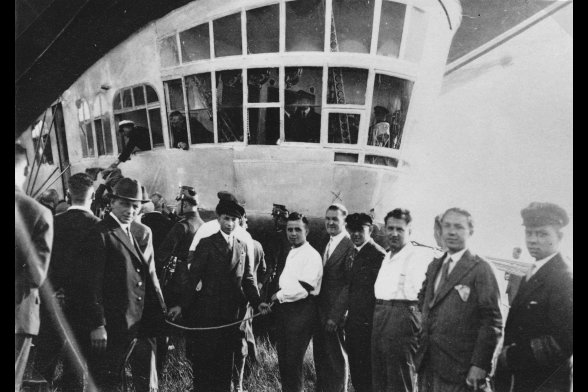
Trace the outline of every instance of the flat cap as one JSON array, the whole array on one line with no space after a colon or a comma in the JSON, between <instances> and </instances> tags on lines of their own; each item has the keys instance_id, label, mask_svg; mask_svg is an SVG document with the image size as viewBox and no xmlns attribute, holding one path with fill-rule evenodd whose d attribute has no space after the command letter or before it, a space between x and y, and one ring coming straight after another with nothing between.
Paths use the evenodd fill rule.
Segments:
<instances>
[{"instance_id":1,"label":"flat cap","mask_svg":"<svg viewBox=\"0 0 588 392\"><path fill-rule=\"evenodd\" d=\"M284 205L273 203L272 216L277 217L281 217L288 218L289 214L289 211Z\"/></svg>"},{"instance_id":2,"label":"flat cap","mask_svg":"<svg viewBox=\"0 0 588 392\"><path fill-rule=\"evenodd\" d=\"M197 205L196 195L197 193L194 187L183 185L185 186L181 186L180 193L180 195L175 199L185 201L192 205Z\"/></svg>"},{"instance_id":3,"label":"flat cap","mask_svg":"<svg viewBox=\"0 0 588 392\"><path fill-rule=\"evenodd\" d=\"M523 225L529 227L534 227L553 224L561 226L566 226L569 222L568 216L565 210L561 207L553 203L545 202L532 202L529 206L520 211L523 221Z\"/></svg>"},{"instance_id":4,"label":"flat cap","mask_svg":"<svg viewBox=\"0 0 588 392\"><path fill-rule=\"evenodd\" d=\"M363 213L354 213L347 216L346 221L347 227L351 229L361 228L363 226L370 226L374 223L373 222L372 218L367 214Z\"/></svg>"},{"instance_id":5,"label":"flat cap","mask_svg":"<svg viewBox=\"0 0 588 392\"><path fill-rule=\"evenodd\" d=\"M216 207L216 212L218 216L222 215L226 215L238 218L242 218L245 214L245 211L243 207L237 203L230 200L221 199Z\"/></svg>"},{"instance_id":6,"label":"flat cap","mask_svg":"<svg viewBox=\"0 0 588 392\"><path fill-rule=\"evenodd\" d=\"M231 201L235 203L239 204L239 203L236 197L231 193L227 191L220 191L216 194L220 201L221 200Z\"/></svg>"}]
</instances>

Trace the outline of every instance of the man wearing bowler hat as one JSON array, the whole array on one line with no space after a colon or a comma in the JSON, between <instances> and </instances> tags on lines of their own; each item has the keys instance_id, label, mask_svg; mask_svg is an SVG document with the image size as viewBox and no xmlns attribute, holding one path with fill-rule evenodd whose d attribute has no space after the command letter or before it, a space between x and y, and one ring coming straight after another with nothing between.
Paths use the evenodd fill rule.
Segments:
<instances>
[{"instance_id":1,"label":"man wearing bowler hat","mask_svg":"<svg viewBox=\"0 0 588 392\"><path fill-rule=\"evenodd\" d=\"M81 254L86 255L80 261L78 274L81 286L86 288L81 297L83 310L86 316L86 329L89 336L89 370L99 390L110 391L122 387L125 359L130 356L135 391L150 391L157 390L158 384L155 362L156 347L152 328L163 325L165 311L152 257L148 261L131 231L130 226L140 209L142 203L148 202L143 197L140 182L130 178L122 178L114 187L111 204L111 212L91 230Z\"/></svg>"},{"instance_id":2,"label":"man wearing bowler hat","mask_svg":"<svg viewBox=\"0 0 588 392\"><path fill-rule=\"evenodd\" d=\"M547 391L570 391L571 358L573 354L573 274L569 263L558 250L563 236L562 229L569 221L566 210L552 203L534 202L521 211L528 251L535 260L519 287L509 311L506 324L504 345L499 359L497 377L504 391L511 390L516 392Z\"/></svg>"}]
</instances>

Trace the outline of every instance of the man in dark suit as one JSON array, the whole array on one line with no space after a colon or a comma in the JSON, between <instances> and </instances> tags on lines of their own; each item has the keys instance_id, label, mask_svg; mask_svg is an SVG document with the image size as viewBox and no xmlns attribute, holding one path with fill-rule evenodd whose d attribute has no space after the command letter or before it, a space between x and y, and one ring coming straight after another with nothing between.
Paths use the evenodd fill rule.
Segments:
<instances>
[{"instance_id":1,"label":"man in dark suit","mask_svg":"<svg viewBox=\"0 0 588 392\"><path fill-rule=\"evenodd\" d=\"M124 142L124 147L116 162L111 166L116 166L120 163L129 160L130 156L136 148L141 151L146 151L151 150L150 130L142 126L137 126L132 120L122 120L119 124L119 130Z\"/></svg>"},{"instance_id":2,"label":"man in dark suit","mask_svg":"<svg viewBox=\"0 0 588 392\"><path fill-rule=\"evenodd\" d=\"M313 143L320 143L321 115L315 112L315 109L311 105L312 98L307 95L301 95L297 102L295 111L287 122L286 131L286 141Z\"/></svg>"},{"instance_id":3,"label":"man in dark suit","mask_svg":"<svg viewBox=\"0 0 588 392\"><path fill-rule=\"evenodd\" d=\"M313 352L317 377L317 391L347 391L348 369L348 361L344 346L344 337L343 328L348 297L349 284L348 277L347 260L354 247L345 228L345 222L348 212L342 204L333 204L327 208L325 218L325 225L329 238L322 248L323 252L323 273L321 291L317 298L318 322L313 339Z\"/></svg>"},{"instance_id":4,"label":"man in dark suit","mask_svg":"<svg viewBox=\"0 0 588 392\"><path fill-rule=\"evenodd\" d=\"M95 225L85 243L78 273L80 277L80 286L85 287L82 298L82 304L85 316L86 329L89 333L91 354L89 361L89 369L97 386L108 391L121 387L123 380L123 371L126 359L130 355L134 386L137 391L150 391L156 389L158 384L155 366L154 341L147 345L139 343L133 351L136 341L152 340L153 330L162 326L166 306L162 303L152 257L146 258L143 250L131 232L131 226L140 208L141 204L148 201L143 199L140 182L129 178L123 178L116 185L113 191L110 214L105 216L104 220Z\"/></svg>"},{"instance_id":5,"label":"man in dark suit","mask_svg":"<svg viewBox=\"0 0 588 392\"><path fill-rule=\"evenodd\" d=\"M40 322L39 315L39 288L46 279L50 258L53 239L53 218L50 210L44 207L23 192L23 187L26 181L29 171L26 153L26 149L19 144L15 143L15 391L20 391L25 368L27 363L31 345L32 337L38 334Z\"/></svg>"},{"instance_id":6,"label":"man in dark suit","mask_svg":"<svg viewBox=\"0 0 588 392\"><path fill-rule=\"evenodd\" d=\"M500 297L498 284L492 268L488 262L468 250L467 243L473 232L473 221L470 213L460 208L450 208L442 216L442 236L448 251L443 257L434 259L428 267L422 289L419 295L419 306L422 310L422 331L415 360L415 364L418 375L418 392L468 391L472 388L484 388L487 376L492 372L492 360L502 333L502 317L500 309Z\"/></svg>"},{"instance_id":7,"label":"man in dark suit","mask_svg":"<svg viewBox=\"0 0 588 392\"><path fill-rule=\"evenodd\" d=\"M41 306L41 329L35 344L37 348L36 359L36 367L44 378L48 381L52 381L59 357L63 357L62 388L68 390L81 390L81 382L80 365L73 350L79 351L77 344L75 348L68 345L60 324L72 332L75 339L71 335L69 341L78 341L81 337L80 324L84 317L75 306L75 299L79 297L85 288L76 286L77 276L73 275L76 265L83 256L80 252L81 248L80 244L85 240L92 228L100 221L92 212L90 208L94 194L93 180L88 174L78 173L71 176L68 180L68 188L67 193L72 205L68 210L54 217L54 239L48 278L41 289L48 293L48 301L44 301ZM60 297L60 302L54 297L53 293ZM65 315L65 319L60 315Z\"/></svg>"},{"instance_id":8,"label":"man in dark suit","mask_svg":"<svg viewBox=\"0 0 588 392\"><path fill-rule=\"evenodd\" d=\"M571 356L573 355L573 277L569 262L565 260L559 250L560 241L563 237L562 228L570 222L564 209L554 204L534 202L521 211L525 230L526 242L529 252L536 260L519 287L509 312L505 330L505 341L499 360L497 377L506 391L524 392L547 391L570 391Z\"/></svg>"},{"instance_id":9,"label":"man in dark suit","mask_svg":"<svg viewBox=\"0 0 588 392\"><path fill-rule=\"evenodd\" d=\"M346 219L346 228L355 247L348 257L349 285L348 303L347 307L348 313L345 325L346 349L348 354L351 377L351 382L356 392L372 392L371 339L375 301L374 286L382 261L385 256L385 250L371 238L371 233L373 221L369 215L362 213L350 214Z\"/></svg>"},{"instance_id":10,"label":"man in dark suit","mask_svg":"<svg viewBox=\"0 0 588 392\"><path fill-rule=\"evenodd\" d=\"M234 231L244 213L243 207L231 200L221 199L216 208L220 230L211 236L202 238L196 247L190 267L189 281L182 293L181 306L170 309L169 315L174 319L182 312L187 323L194 327L216 327L242 320L247 302L264 314L270 311L269 305L261 302L253 273L252 262L249 258L245 243L235 237ZM234 364L234 350L241 345L239 325L229 327L195 332L189 337L187 344L192 346L191 355L194 391L216 391L231 392L231 375ZM196 288L201 280L202 289L196 295Z\"/></svg>"}]
</instances>

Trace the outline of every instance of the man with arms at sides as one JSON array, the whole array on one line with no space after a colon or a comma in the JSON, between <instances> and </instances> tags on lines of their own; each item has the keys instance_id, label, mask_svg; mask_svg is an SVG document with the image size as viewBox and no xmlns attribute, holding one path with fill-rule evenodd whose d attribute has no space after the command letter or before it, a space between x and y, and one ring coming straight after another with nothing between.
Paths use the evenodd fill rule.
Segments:
<instances>
[{"instance_id":1,"label":"man with arms at sides","mask_svg":"<svg viewBox=\"0 0 588 392\"><path fill-rule=\"evenodd\" d=\"M528 251L536 261L521 283L508 314L505 331L505 341L499 360L499 374L506 375L506 391L524 392L547 391L570 391L571 358L573 353L573 273L571 269L571 261L565 259L559 251L560 243L563 237L562 228L568 224L569 219L564 209L552 203L534 202L521 211ZM513 389L509 388L514 381Z\"/></svg>"},{"instance_id":2,"label":"man with arms at sides","mask_svg":"<svg viewBox=\"0 0 588 392\"><path fill-rule=\"evenodd\" d=\"M419 304L422 309L422 331L415 363L418 374L418 391L425 392L466 391L486 388L486 377L491 374L493 357L502 334L503 325L501 312L499 287L493 269L488 262L468 249L468 241L474 230L473 219L469 212L460 208L450 208L442 215L442 235L444 243L448 250L442 257L434 259L429 265L419 298Z\"/></svg>"},{"instance_id":3,"label":"man with arms at sides","mask_svg":"<svg viewBox=\"0 0 588 392\"><path fill-rule=\"evenodd\" d=\"M29 168L26 153L26 149L19 144L15 143L15 391L20 391L23 377L31 346L32 337L38 334L40 322L39 315L39 288L46 279L49 265L53 238L53 216L49 210L24 193L23 188L29 173Z\"/></svg>"},{"instance_id":4,"label":"man with arms at sides","mask_svg":"<svg viewBox=\"0 0 588 392\"><path fill-rule=\"evenodd\" d=\"M402 391L410 392L416 390L416 375L414 359L418 343L418 335L421 330L421 315L418 309L418 294L425 278L425 273L429 264L436 257L433 248L415 245L410 240L412 228L412 218L409 209L396 208L388 213L385 218L385 229L389 238L390 249L383 261L375 282L375 304L372 337L372 373L373 391L393 392Z\"/></svg>"},{"instance_id":5,"label":"man with arms at sides","mask_svg":"<svg viewBox=\"0 0 588 392\"><path fill-rule=\"evenodd\" d=\"M139 211L141 204L148 201L143 198L140 182L130 178L122 178L114 188L111 201L111 212L91 230L83 249L84 258L80 259L78 274L80 281L80 286L85 288L82 299L87 332L90 338L90 348L89 369L99 390L103 389L109 391L121 387L125 359L131 350L130 362L133 376L133 384L137 392L157 390L158 383L155 361L155 339L153 339L153 329L162 326L165 313L165 305L162 303L152 255L147 254L150 242L142 248L132 233L132 223Z\"/></svg>"},{"instance_id":6,"label":"man with arms at sides","mask_svg":"<svg viewBox=\"0 0 588 392\"><path fill-rule=\"evenodd\" d=\"M348 212L344 205L334 204L328 207L325 214L325 227L329 237L324 246L323 257L323 274L320 293L317 298L318 319L313 339L313 354L315 363L317 379L317 390L323 392L338 392L347 390L348 372L348 359L344 347L344 337L343 328L348 297L349 282L348 278L347 259L353 249L353 245L345 228L345 222Z\"/></svg>"},{"instance_id":7,"label":"man with arms at sides","mask_svg":"<svg viewBox=\"0 0 588 392\"><path fill-rule=\"evenodd\" d=\"M249 260L246 244L235 236L234 232L245 211L240 205L230 200L220 199L216 209L220 230L211 236L202 239L197 245L190 268L189 281L182 293L181 306L170 309L169 316L175 319L181 312L189 325L196 327L216 327L242 320L247 302L264 315L270 311L269 305L261 302L251 266L253 262ZM230 392L235 349L241 345L241 336L238 324L230 327L193 332L188 338L187 344L192 346L190 351L194 381L194 391L217 391ZM196 286L201 281L203 286L197 295Z\"/></svg>"},{"instance_id":8,"label":"man with arms at sides","mask_svg":"<svg viewBox=\"0 0 588 392\"><path fill-rule=\"evenodd\" d=\"M279 277L279 290L272 297L272 301L277 301L276 310L277 330L277 350L281 383L283 392L302 392L304 385L303 362L305 353L312 336L316 324L317 312L315 298L320 292L323 268L320 254L306 241L309 231L307 218L303 215L293 211L288 217L287 230L288 239L292 247L287 257L284 269Z\"/></svg>"},{"instance_id":9,"label":"man with arms at sides","mask_svg":"<svg viewBox=\"0 0 588 392\"><path fill-rule=\"evenodd\" d=\"M42 285L42 291L48 292L47 300L41 304L41 329L35 344L37 348L36 359L36 367L42 375L48 382L52 382L59 357L63 357L62 388L66 390L82 390L82 376L76 356L67 342L59 325L56 313L64 311L66 319L62 321L67 332L73 332L73 336L69 336L70 341L75 342L75 350L79 352L77 342L82 339L81 325L85 315L80 312L78 300L85 288L77 285L78 276L73 275L76 265L83 256L80 252L82 248L80 244L86 239L90 231L100 220L93 213L90 207L94 196L94 182L88 174L78 173L69 177L67 195L71 201L71 205L68 210L54 217L54 236L53 247L47 281ZM62 300L60 304L53 293L57 294Z\"/></svg>"},{"instance_id":10,"label":"man with arms at sides","mask_svg":"<svg viewBox=\"0 0 588 392\"><path fill-rule=\"evenodd\" d=\"M348 313L345 325L346 346L348 354L352 385L356 392L372 392L371 343L371 339L375 301L374 286L382 261L387 252L371 238L373 219L365 213L350 214L346 219L346 227L354 246L353 250L348 257L349 285L348 304L347 308Z\"/></svg>"}]
</instances>

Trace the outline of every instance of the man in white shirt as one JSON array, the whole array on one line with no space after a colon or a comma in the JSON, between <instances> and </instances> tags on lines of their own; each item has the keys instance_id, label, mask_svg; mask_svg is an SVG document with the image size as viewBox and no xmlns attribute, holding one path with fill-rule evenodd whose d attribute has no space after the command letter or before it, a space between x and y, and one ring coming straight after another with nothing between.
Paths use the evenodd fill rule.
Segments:
<instances>
[{"instance_id":1,"label":"man in white shirt","mask_svg":"<svg viewBox=\"0 0 588 392\"><path fill-rule=\"evenodd\" d=\"M304 384L303 363L305 353L312 336L314 326L316 322L316 306L314 298L320 293L323 269L321 255L305 240L309 232L307 218L297 212L291 212L288 217L287 230L288 239L292 247L287 257L284 268L279 278L279 289L272 297L272 301L277 301L276 312L278 326L277 349L282 388L282 392L302 392Z\"/></svg>"},{"instance_id":2,"label":"man in white shirt","mask_svg":"<svg viewBox=\"0 0 588 392\"><path fill-rule=\"evenodd\" d=\"M409 210L397 208L388 213L385 218L385 229L389 239L390 249L383 261L374 286L376 302L374 312L372 339L372 382L374 391L411 391L415 390L416 376L414 361L418 340L418 334L421 329L421 317L418 307L418 295L428 266L435 256L434 250L428 247L415 245L410 241L412 217Z\"/></svg>"}]
</instances>

